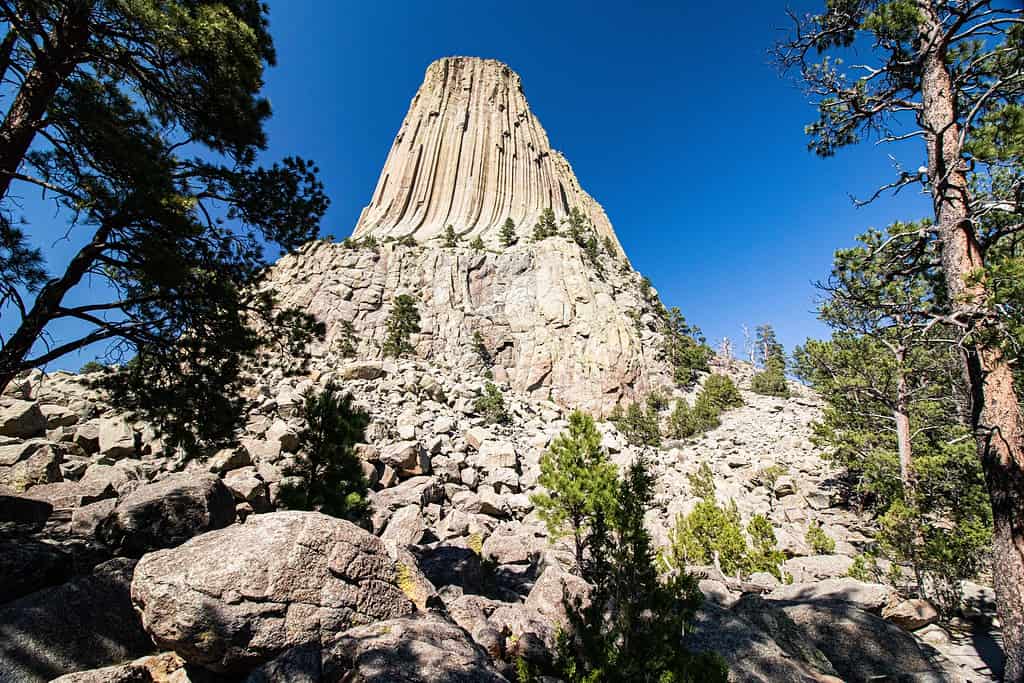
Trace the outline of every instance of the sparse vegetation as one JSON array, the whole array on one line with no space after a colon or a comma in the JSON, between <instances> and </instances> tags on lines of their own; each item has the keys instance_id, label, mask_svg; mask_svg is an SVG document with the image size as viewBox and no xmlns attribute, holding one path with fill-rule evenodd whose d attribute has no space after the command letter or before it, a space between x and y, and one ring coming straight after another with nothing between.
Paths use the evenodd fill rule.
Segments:
<instances>
[{"instance_id":1,"label":"sparse vegetation","mask_svg":"<svg viewBox=\"0 0 1024 683\"><path fill-rule=\"evenodd\" d=\"M386 323L386 337L383 349L385 355L397 357L413 353L414 349L410 340L411 335L420 332L420 317L415 300L412 296L405 294L400 294L393 299L391 312Z\"/></svg>"},{"instance_id":2,"label":"sparse vegetation","mask_svg":"<svg viewBox=\"0 0 1024 683\"><path fill-rule=\"evenodd\" d=\"M476 235L470 243L470 248L477 252L481 252L486 249L485 245L480 235Z\"/></svg>"},{"instance_id":3,"label":"sparse vegetation","mask_svg":"<svg viewBox=\"0 0 1024 683\"><path fill-rule=\"evenodd\" d=\"M443 236L443 243L446 248L454 248L457 246L458 238L453 226L450 224L445 227L445 230Z\"/></svg>"},{"instance_id":4,"label":"sparse vegetation","mask_svg":"<svg viewBox=\"0 0 1024 683\"><path fill-rule=\"evenodd\" d=\"M475 400L474 407L475 411L484 417L486 422L494 424L508 423L509 417L503 395L496 385L491 382L487 382L484 387L484 391L482 395Z\"/></svg>"},{"instance_id":5,"label":"sparse vegetation","mask_svg":"<svg viewBox=\"0 0 1024 683\"><path fill-rule=\"evenodd\" d=\"M621 406L617 405L608 419L612 422L629 443L633 445L652 446L656 447L661 444L661 438L658 413L649 406L645 409L641 403L634 402L623 412Z\"/></svg>"},{"instance_id":6,"label":"sparse vegetation","mask_svg":"<svg viewBox=\"0 0 1024 683\"><path fill-rule=\"evenodd\" d=\"M517 240L515 229L515 225L510 216L504 222L500 231L499 236L501 243L504 247L509 247L515 244Z\"/></svg>"},{"instance_id":7,"label":"sparse vegetation","mask_svg":"<svg viewBox=\"0 0 1024 683\"><path fill-rule=\"evenodd\" d=\"M805 536L805 540L814 553L820 555L832 554L835 550L835 540L829 537L820 524L816 521L812 521L808 526Z\"/></svg>"},{"instance_id":8,"label":"sparse vegetation","mask_svg":"<svg viewBox=\"0 0 1024 683\"><path fill-rule=\"evenodd\" d=\"M558 235L558 228L554 213L552 209L546 207L542 212L533 229L532 238L535 243Z\"/></svg>"}]
</instances>

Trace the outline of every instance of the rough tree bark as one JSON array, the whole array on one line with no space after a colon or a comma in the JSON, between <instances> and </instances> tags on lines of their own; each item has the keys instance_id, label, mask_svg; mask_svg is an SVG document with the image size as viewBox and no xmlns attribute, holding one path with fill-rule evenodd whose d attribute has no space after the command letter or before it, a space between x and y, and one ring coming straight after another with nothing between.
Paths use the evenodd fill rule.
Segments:
<instances>
[{"instance_id":1,"label":"rough tree bark","mask_svg":"<svg viewBox=\"0 0 1024 683\"><path fill-rule=\"evenodd\" d=\"M917 497L916 475L914 470L909 413L909 389L905 366L906 356L906 349L903 345L896 348L897 374L896 400L893 406L893 414L895 422L901 481L905 497L908 502L915 502Z\"/></svg>"},{"instance_id":2,"label":"rough tree bark","mask_svg":"<svg viewBox=\"0 0 1024 683\"><path fill-rule=\"evenodd\" d=\"M1005 681L1024 682L1024 435L1020 405L1015 390L1012 372L997 342L986 336L971 335L963 346L964 374L971 403L971 418L991 500L994 528L993 551L993 574L1006 656ZM975 328L988 297L985 282L975 276L985 263L970 211L968 183L961 155L960 128L957 121L955 96L946 60L946 47L941 38L943 30L931 2L918 3L926 16L922 26L923 44L931 46L922 58L922 104L920 118L927 135L928 170L939 238L942 245L942 266L955 317Z\"/></svg>"},{"instance_id":3,"label":"rough tree bark","mask_svg":"<svg viewBox=\"0 0 1024 683\"><path fill-rule=\"evenodd\" d=\"M50 38L52 49L40 53L25 78L0 127L0 198L6 197L13 178L28 151L43 120L50 103L61 85L76 67L89 38L88 23L89 16L87 3L73 2Z\"/></svg>"}]
</instances>

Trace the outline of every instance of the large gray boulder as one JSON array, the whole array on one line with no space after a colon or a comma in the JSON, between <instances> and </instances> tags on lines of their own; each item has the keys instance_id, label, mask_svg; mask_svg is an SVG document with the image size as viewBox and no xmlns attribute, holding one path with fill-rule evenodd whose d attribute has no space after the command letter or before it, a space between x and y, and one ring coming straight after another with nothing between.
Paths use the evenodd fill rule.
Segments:
<instances>
[{"instance_id":1,"label":"large gray boulder","mask_svg":"<svg viewBox=\"0 0 1024 683\"><path fill-rule=\"evenodd\" d=\"M204 473L178 473L159 481L141 486L119 501L113 512L107 520L101 533L107 543L129 554L138 555L153 549L172 547L204 532L225 527L235 519L235 505L233 496L216 475Z\"/></svg>"},{"instance_id":2,"label":"large gray boulder","mask_svg":"<svg viewBox=\"0 0 1024 683\"><path fill-rule=\"evenodd\" d=\"M349 683L499 683L508 682L493 666L485 652L471 640L464 630L435 614L422 614L416 616L393 619L350 629L344 633L330 651L324 653L324 674L326 680L343 680Z\"/></svg>"},{"instance_id":3,"label":"large gray boulder","mask_svg":"<svg viewBox=\"0 0 1024 683\"><path fill-rule=\"evenodd\" d=\"M45 431L47 425L46 418L36 402L17 400L8 400L4 405L0 405L0 436L23 438L29 438L42 435Z\"/></svg>"},{"instance_id":4,"label":"large gray boulder","mask_svg":"<svg viewBox=\"0 0 1024 683\"><path fill-rule=\"evenodd\" d=\"M63 457L63 450L60 445L41 439L32 439L25 441L0 445L0 484L21 493L33 486L62 481L63 477L60 467Z\"/></svg>"},{"instance_id":5,"label":"large gray boulder","mask_svg":"<svg viewBox=\"0 0 1024 683\"><path fill-rule=\"evenodd\" d=\"M895 598L895 590L882 584L867 583L848 577L809 583L796 583L777 587L765 597L771 600L807 603L840 602L847 603L869 612L878 613Z\"/></svg>"},{"instance_id":6,"label":"large gray boulder","mask_svg":"<svg viewBox=\"0 0 1024 683\"><path fill-rule=\"evenodd\" d=\"M349 522L313 512L291 511L252 516L243 524L201 535L178 547L147 554L139 563L132 585L132 597L152 638L161 647L173 650L190 662L221 672L244 672L295 647L329 643L350 626L410 615L416 610L413 600L405 593L419 570L390 558L382 541Z\"/></svg>"},{"instance_id":7,"label":"large gray boulder","mask_svg":"<svg viewBox=\"0 0 1024 683\"><path fill-rule=\"evenodd\" d=\"M24 683L45 682L63 674L106 666L138 657L153 651L153 646L131 604L129 592L134 560L116 559L100 565L90 574L60 585L38 591L0 607L0 680L4 683Z\"/></svg>"}]
</instances>

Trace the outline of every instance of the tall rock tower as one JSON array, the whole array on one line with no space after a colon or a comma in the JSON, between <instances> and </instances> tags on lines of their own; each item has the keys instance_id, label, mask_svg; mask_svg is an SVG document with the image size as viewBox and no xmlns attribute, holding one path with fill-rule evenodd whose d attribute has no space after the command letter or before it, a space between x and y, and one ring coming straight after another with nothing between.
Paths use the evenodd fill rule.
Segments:
<instances>
[{"instance_id":1,"label":"tall rock tower","mask_svg":"<svg viewBox=\"0 0 1024 683\"><path fill-rule=\"evenodd\" d=\"M452 56L431 64L395 139L370 202L362 212L352 237L340 245L319 240L280 260L264 281L284 305L302 307L324 322L329 333L321 353L329 355L355 342L359 357L381 357L392 300L401 293L416 297L422 331L413 340L417 356L442 366L477 368L516 390L599 413L669 382L670 374L662 359L660 304L628 262L602 207L582 189L566 159L551 147L546 134L526 102L519 76L499 61ZM534 226L549 209L555 217L559 234L533 240ZM500 230L509 218L515 226L515 244L505 246ZM444 234L449 224L459 236L455 246L445 244ZM576 228L570 231L568 216L575 215Z\"/></svg>"},{"instance_id":2,"label":"tall rock tower","mask_svg":"<svg viewBox=\"0 0 1024 683\"><path fill-rule=\"evenodd\" d=\"M378 238L411 236L420 242L439 236L449 224L461 236L480 237L487 243L497 242L501 225L510 217L522 236L527 236L544 209L551 208L560 221L576 206L588 217L602 242L607 237L621 254L621 248L603 208L581 187L568 161L551 147L546 133L528 106L519 75L497 60L449 56L431 64L393 143L369 205L363 211L354 232L355 238L371 234Z\"/></svg>"}]
</instances>

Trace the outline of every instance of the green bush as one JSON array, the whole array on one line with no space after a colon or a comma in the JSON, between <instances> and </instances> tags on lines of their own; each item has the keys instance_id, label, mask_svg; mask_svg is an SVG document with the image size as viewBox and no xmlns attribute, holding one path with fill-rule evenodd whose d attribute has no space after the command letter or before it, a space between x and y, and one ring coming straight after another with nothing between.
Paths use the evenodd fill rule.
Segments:
<instances>
[{"instance_id":1,"label":"green bush","mask_svg":"<svg viewBox=\"0 0 1024 683\"><path fill-rule=\"evenodd\" d=\"M342 393L336 385L330 383L320 392L307 395L301 411L307 425L299 435L300 448L296 457L296 469L291 472L301 478L302 486L282 489L282 500L287 507L320 511L333 516L351 520L358 520L366 511L368 485L363 475L360 461L354 450L355 444L365 441L365 429L369 422L369 415L354 406L352 395Z\"/></svg>"},{"instance_id":2,"label":"green bush","mask_svg":"<svg viewBox=\"0 0 1024 683\"><path fill-rule=\"evenodd\" d=\"M458 237L452 225L448 224L445 228L443 238L444 246L447 248L452 248L457 247Z\"/></svg>"},{"instance_id":3,"label":"green bush","mask_svg":"<svg viewBox=\"0 0 1024 683\"><path fill-rule=\"evenodd\" d=\"M532 237L533 241L538 242L550 237L557 236L558 232L557 224L553 210L549 208L543 210L533 230Z\"/></svg>"},{"instance_id":4,"label":"green bush","mask_svg":"<svg viewBox=\"0 0 1024 683\"><path fill-rule=\"evenodd\" d=\"M94 360L90 360L83 364L79 370L79 374L104 373L108 371L108 367Z\"/></svg>"},{"instance_id":5,"label":"green bush","mask_svg":"<svg viewBox=\"0 0 1024 683\"><path fill-rule=\"evenodd\" d=\"M716 373L708 376L702 388L702 394L706 395L708 400L720 413L730 409L743 406L744 402L737 387L728 376Z\"/></svg>"},{"instance_id":6,"label":"green bush","mask_svg":"<svg viewBox=\"0 0 1024 683\"><path fill-rule=\"evenodd\" d=\"M692 565L705 565L717 562L723 572L729 575L738 575L746 573L748 568L747 546L739 513L733 500L728 507L719 506L712 497L701 500L690 514L677 516L676 523L669 535L669 545L665 558L668 567L681 570Z\"/></svg>"},{"instance_id":7,"label":"green bush","mask_svg":"<svg viewBox=\"0 0 1024 683\"><path fill-rule=\"evenodd\" d=\"M336 353L343 357L354 357L356 354L356 340L354 327L352 322L346 320L341 322L341 331L334 341L334 345Z\"/></svg>"},{"instance_id":8,"label":"green bush","mask_svg":"<svg viewBox=\"0 0 1024 683\"><path fill-rule=\"evenodd\" d=\"M703 499L714 499L716 489L714 481L713 473L707 462L702 462L697 471L688 475L688 480L690 488L690 492L692 496Z\"/></svg>"},{"instance_id":9,"label":"green bush","mask_svg":"<svg viewBox=\"0 0 1024 683\"><path fill-rule=\"evenodd\" d=\"M783 578L780 567L786 559L784 553L776 548L777 540L770 522L764 515L758 514L752 517L747 527L747 531L751 544L748 554L747 568L751 573L761 571L770 573L781 581Z\"/></svg>"},{"instance_id":10,"label":"green bush","mask_svg":"<svg viewBox=\"0 0 1024 683\"><path fill-rule=\"evenodd\" d=\"M485 250L485 245L480 235L476 235L473 239L470 244L470 248L474 250L479 252Z\"/></svg>"},{"instance_id":11,"label":"green bush","mask_svg":"<svg viewBox=\"0 0 1024 683\"><path fill-rule=\"evenodd\" d=\"M512 246L517 240L515 229L515 224L509 216L504 223L500 231L499 236L502 245L506 247Z\"/></svg>"},{"instance_id":12,"label":"green bush","mask_svg":"<svg viewBox=\"0 0 1024 683\"><path fill-rule=\"evenodd\" d=\"M809 525L805 536L805 540L815 554L822 555L832 554L835 550L835 541L829 537L821 526L817 521L812 521Z\"/></svg>"},{"instance_id":13,"label":"green bush","mask_svg":"<svg viewBox=\"0 0 1024 683\"><path fill-rule=\"evenodd\" d=\"M475 400L474 407L475 411L484 417L486 422L493 424L507 423L510 420L506 407L502 393L494 383L487 382L484 387L484 391L482 395Z\"/></svg>"},{"instance_id":14,"label":"green bush","mask_svg":"<svg viewBox=\"0 0 1024 683\"><path fill-rule=\"evenodd\" d=\"M709 368L708 363L715 353L706 343L699 328L688 324L678 308L674 307L666 312L654 295L649 279L645 278L641 282L641 294L649 301L654 300L664 313L663 348L666 359L672 369L675 381L680 385L687 386L696 381L699 372L707 372Z\"/></svg>"},{"instance_id":15,"label":"green bush","mask_svg":"<svg viewBox=\"0 0 1024 683\"><path fill-rule=\"evenodd\" d=\"M632 403L623 414L621 406L616 406L609 419L617 428L631 445L644 445L658 447L661 442L660 430L657 413L649 408L645 410L639 403Z\"/></svg>"},{"instance_id":16,"label":"green bush","mask_svg":"<svg viewBox=\"0 0 1024 683\"><path fill-rule=\"evenodd\" d=\"M790 396L790 390L784 374L784 367L773 364L763 371L754 375L751 380L751 390L759 394L787 398Z\"/></svg>"},{"instance_id":17,"label":"green bush","mask_svg":"<svg viewBox=\"0 0 1024 683\"><path fill-rule=\"evenodd\" d=\"M397 357L413 353L414 349L410 341L410 335L420 331L420 317L414 298L407 294L397 295L393 301L391 312L386 322L386 337L383 349L385 355Z\"/></svg>"},{"instance_id":18,"label":"green bush","mask_svg":"<svg viewBox=\"0 0 1024 683\"><path fill-rule=\"evenodd\" d=\"M679 399L676 403L672 413L668 419L667 428L667 436L671 439L683 439L697 434L699 431L693 412L686 399Z\"/></svg>"}]
</instances>

